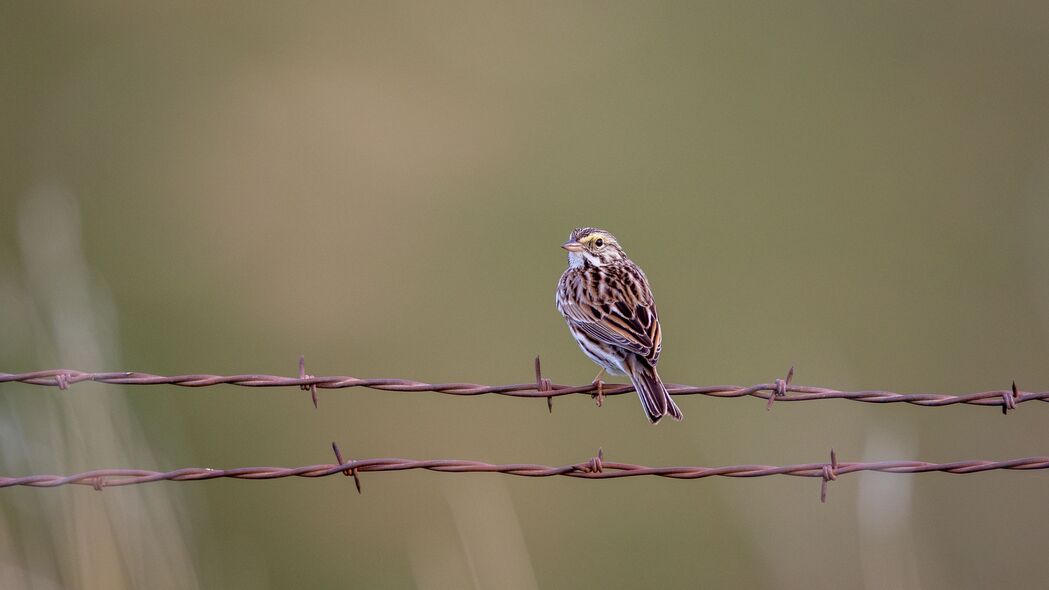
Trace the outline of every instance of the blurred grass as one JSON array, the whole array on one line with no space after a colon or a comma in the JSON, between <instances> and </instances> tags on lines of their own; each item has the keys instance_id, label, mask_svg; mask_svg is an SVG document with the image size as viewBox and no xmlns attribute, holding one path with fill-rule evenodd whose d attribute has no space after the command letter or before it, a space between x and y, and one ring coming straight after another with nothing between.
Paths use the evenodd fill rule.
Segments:
<instances>
[{"instance_id":1,"label":"blurred grass","mask_svg":"<svg viewBox=\"0 0 1049 590\"><path fill-rule=\"evenodd\" d=\"M797 363L798 382L853 388L962 392L1007 386L1043 387L1047 337L1045 220L1047 9L1037 4L810 3L493 5L331 4L305 9L237 3L172 7L97 3L89 6L12 4L0 8L0 132L0 369L19 370L65 365L44 291L33 284L25 253L55 240L45 229L20 239L18 228L40 187L57 187L77 203L84 260L101 301L112 301L116 365L75 369L294 374L301 353L310 372L500 383L528 380L535 353L558 382L583 382L594 375L553 309L553 288L565 262L557 244L578 224L612 229L652 280L664 325L663 376L679 383L749 383L772 379ZM1044 474L888 477L907 490L903 509L860 504L862 479L836 481L823 507L813 482L786 479L693 482L635 481L592 483L413 473L366 477L361 498L345 480L158 485L179 505L189 569L176 587L482 586L493 584L470 547L520 547L465 524L452 477L477 482L477 509L518 527L538 586L817 586L968 587L1037 585L1047 512L1039 498ZM322 392L319 412L293 391L224 389L128 391L125 400L143 431L128 447L150 446L159 467L327 462L331 439L352 456L464 457L495 461L573 462L603 446L610 458L658 464L780 463L823 460L832 445L847 459L1012 457L1047 452L1042 408L1026 406L1007 417L979 408L930 409L845 403L779 404L769 413L756 401L686 398L684 424L649 428L633 401L617 397L599 411L584 399L557 400L551 416L542 402L357 391ZM79 560L28 523L45 519L39 503L73 504L89 491L5 490L0 499L10 538L0 561L63 586L91 586L59 565ZM59 467L74 458L46 441L57 426L53 408L74 394L102 404L119 396L119 388L80 386L69 393L5 384L1 404L7 434L33 456L3 455L5 473L26 462ZM903 510L889 531L871 531L859 512ZM887 438L907 457L868 456ZM105 499L117 508L136 492L106 489ZM110 466L87 445L84 468ZM129 587L155 583L130 573Z\"/></svg>"}]
</instances>

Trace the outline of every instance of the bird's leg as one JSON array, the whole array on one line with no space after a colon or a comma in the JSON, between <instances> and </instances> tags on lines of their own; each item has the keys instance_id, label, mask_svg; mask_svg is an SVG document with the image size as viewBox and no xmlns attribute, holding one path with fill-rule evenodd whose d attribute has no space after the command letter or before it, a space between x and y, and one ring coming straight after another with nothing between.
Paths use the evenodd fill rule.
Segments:
<instances>
[{"instance_id":1,"label":"bird's leg","mask_svg":"<svg viewBox=\"0 0 1049 590\"><path fill-rule=\"evenodd\" d=\"M605 373L607 369L602 368L592 382L593 385L596 385L597 389L596 393L592 395L598 407L602 407L604 398L602 377Z\"/></svg>"}]
</instances>

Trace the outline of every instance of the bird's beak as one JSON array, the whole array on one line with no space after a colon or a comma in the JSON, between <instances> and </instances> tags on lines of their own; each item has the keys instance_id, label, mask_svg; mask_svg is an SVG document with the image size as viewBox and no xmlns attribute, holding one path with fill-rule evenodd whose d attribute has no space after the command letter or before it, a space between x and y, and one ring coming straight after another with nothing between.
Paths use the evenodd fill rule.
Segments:
<instances>
[{"instance_id":1,"label":"bird's beak","mask_svg":"<svg viewBox=\"0 0 1049 590\"><path fill-rule=\"evenodd\" d=\"M561 245L561 247L566 250L570 252L578 252L584 250L584 245L577 241L571 240Z\"/></svg>"}]
</instances>

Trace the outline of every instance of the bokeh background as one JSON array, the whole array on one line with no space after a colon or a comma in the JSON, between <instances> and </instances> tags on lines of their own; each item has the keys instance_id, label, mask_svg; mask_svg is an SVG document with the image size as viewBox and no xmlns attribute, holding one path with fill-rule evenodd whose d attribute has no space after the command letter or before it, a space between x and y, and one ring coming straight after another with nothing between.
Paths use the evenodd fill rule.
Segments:
<instances>
[{"instance_id":1,"label":"bokeh background","mask_svg":"<svg viewBox=\"0 0 1049 590\"><path fill-rule=\"evenodd\" d=\"M797 383L841 388L960 393L1005 387L1046 388L1049 351L1049 7L1040 3L502 3L160 4L10 2L0 15L0 372L54 368L295 375L301 353L311 373L497 383L529 381L535 354L558 383L586 383L596 369L575 347L553 305L554 286L566 263L559 245L575 225L611 228L651 278L665 328L661 372L670 383L765 383L798 366ZM347 479L157 483L127 487L0 490L0 586L7 588L187 588L1032 587L1042 585L1049 526L1049 474L1004 472L972 476L863 474L832 483L827 505L818 503L818 480L790 478L678 481L642 478L602 482L409 472L364 475L361 497ZM877 406L841 401L777 405L768 413L759 399L682 398L686 421L649 427L633 397L613 397L600 410L586 397L557 399L552 415L539 400L322 390L317 411L298 389L127 387L79 384L69 390L0 384L0 467L2 474L65 473L104 467L295 465L328 462L333 439L349 457L471 458L495 462L580 463L602 447L609 459L660 465L782 464L825 460L832 446L843 460L1008 458L1049 453L1049 409L1030 403L1004 417L996 408Z\"/></svg>"}]
</instances>

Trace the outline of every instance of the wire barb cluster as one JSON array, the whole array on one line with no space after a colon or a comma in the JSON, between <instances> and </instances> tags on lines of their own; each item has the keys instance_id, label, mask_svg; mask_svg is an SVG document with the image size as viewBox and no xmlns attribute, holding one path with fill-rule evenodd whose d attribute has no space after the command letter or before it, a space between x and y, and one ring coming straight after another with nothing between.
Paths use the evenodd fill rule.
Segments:
<instances>
[{"instance_id":1,"label":"wire barb cluster","mask_svg":"<svg viewBox=\"0 0 1049 590\"><path fill-rule=\"evenodd\" d=\"M630 384L609 385L596 382L578 386L556 384L543 376L539 356L535 360L535 382L491 386L465 382L445 383L429 383L406 379L387 378L365 379L349 376L316 376L305 373L305 359L300 356L298 378L264 374L221 375L199 374L164 376L139 372L90 372L62 369L17 373L0 373L0 383L16 382L67 389L73 384L88 381L124 385L172 385L186 387L205 387L225 384L247 387L296 387L311 392L312 403L317 404L317 389L366 388L385 391L408 392L432 392L461 396L473 396L487 394L526 398L544 398L551 413L553 397L577 394L611 396L626 394L635 390ZM673 395L703 395L720 398L754 397L766 400L767 410L777 401L788 402L839 399L870 403L904 403L928 407L938 407L957 404L1001 407L1003 413L1016 409L1020 403L1032 401L1049 402L1049 391L1024 392L1013 383L1011 389L986 391L959 395L932 393L905 394L881 390L844 391L825 387L793 385L794 370L792 366L785 378L749 386L727 385L696 386L667 383L667 391Z\"/></svg>"},{"instance_id":2,"label":"wire barb cluster","mask_svg":"<svg viewBox=\"0 0 1049 590\"><path fill-rule=\"evenodd\" d=\"M559 476L584 479L612 479L647 476L686 480L714 477L748 478L781 475L821 479L820 494L821 503L826 500L828 483L846 474L868 471L899 474L940 472L963 475L995 470L1049 470L1049 456L1039 456L1000 461L971 460L946 463L933 463L920 461L840 462L832 449L829 463L811 463L780 466L756 465L738 465L717 467L685 466L656 467L607 461L601 449L593 458L580 463L558 466L534 464L494 464L471 460L449 459L418 460L397 458L377 458L345 461L336 443L331 444L338 463L309 465L298 467L244 467L228 469L189 467L164 472L136 469L102 469L65 476L53 475L36 475L21 477L0 477L0 488L19 486L49 488L67 485L87 485L99 490L109 487L134 485L160 481L194 481L228 478L250 480L263 480L293 477L318 478L341 473L354 478L358 494L361 490L359 473L422 470L452 473L497 473L525 477L548 477Z\"/></svg>"}]
</instances>

